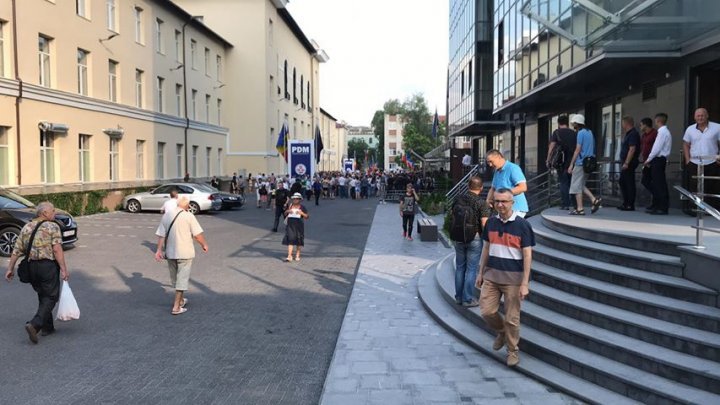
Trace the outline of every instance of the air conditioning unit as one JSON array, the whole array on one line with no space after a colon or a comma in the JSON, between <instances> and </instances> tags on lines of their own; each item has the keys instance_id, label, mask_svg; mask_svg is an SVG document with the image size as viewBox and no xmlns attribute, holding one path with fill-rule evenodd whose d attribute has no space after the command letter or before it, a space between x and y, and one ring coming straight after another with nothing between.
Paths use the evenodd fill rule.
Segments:
<instances>
[{"instance_id":1,"label":"air conditioning unit","mask_svg":"<svg viewBox=\"0 0 720 405\"><path fill-rule=\"evenodd\" d=\"M68 125L60 123L52 123L44 121L40 121L38 125L39 129L46 132L63 133L67 133L69 129Z\"/></svg>"}]
</instances>

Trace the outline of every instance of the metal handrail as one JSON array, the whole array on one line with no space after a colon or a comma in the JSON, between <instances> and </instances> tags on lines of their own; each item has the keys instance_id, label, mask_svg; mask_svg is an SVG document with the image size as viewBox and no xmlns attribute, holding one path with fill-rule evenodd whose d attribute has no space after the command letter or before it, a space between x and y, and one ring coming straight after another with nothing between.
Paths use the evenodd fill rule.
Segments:
<instances>
[{"instance_id":1,"label":"metal handrail","mask_svg":"<svg viewBox=\"0 0 720 405\"><path fill-rule=\"evenodd\" d=\"M477 175L479 172L479 165L477 164L472 167L472 169L452 188L447 192L445 196L447 201L447 206L452 206L452 204L459 194L464 194L467 190L468 186L468 182L471 177Z\"/></svg>"},{"instance_id":2,"label":"metal handrail","mask_svg":"<svg viewBox=\"0 0 720 405\"><path fill-rule=\"evenodd\" d=\"M705 202L705 197L720 198L720 196L715 194L705 194L705 180L720 180L719 176L704 176L704 163L708 161L713 162L720 160L720 155L716 156L695 156L691 158L701 161L697 166L697 175L691 177L697 180L696 193L693 193L680 186L673 187L699 208L696 212L696 225L690 226L696 230L696 243L694 248L699 249L704 249L703 240L703 231L719 232L718 231L704 226L704 214L709 214L720 221L720 212Z\"/></svg>"}]
</instances>

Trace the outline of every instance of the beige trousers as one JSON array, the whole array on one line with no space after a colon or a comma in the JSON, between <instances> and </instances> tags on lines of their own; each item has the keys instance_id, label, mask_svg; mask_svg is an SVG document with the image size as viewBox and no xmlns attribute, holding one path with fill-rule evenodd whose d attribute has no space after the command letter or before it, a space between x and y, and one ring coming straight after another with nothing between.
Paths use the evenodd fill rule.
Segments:
<instances>
[{"instance_id":1,"label":"beige trousers","mask_svg":"<svg viewBox=\"0 0 720 405\"><path fill-rule=\"evenodd\" d=\"M521 308L520 289L520 285L503 285L494 283L488 280L484 280L480 296L480 302L481 314L489 326L495 330L498 335L505 334L507 348L509 352L517 351L520 338L520 312ZM499 312L500 301L504 295L504 300L505 318Z\"/></svg>"}]
</instances>

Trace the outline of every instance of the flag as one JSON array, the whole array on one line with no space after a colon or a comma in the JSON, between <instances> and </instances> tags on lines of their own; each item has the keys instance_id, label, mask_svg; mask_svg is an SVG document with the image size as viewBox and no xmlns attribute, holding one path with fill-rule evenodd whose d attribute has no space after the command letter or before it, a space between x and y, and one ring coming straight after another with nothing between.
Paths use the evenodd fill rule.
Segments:
<instances>
[{"instance_id":1,"label":"flag","mask_svg":"<svg viewBox=\"0 0 720 405\"><path fill-rule=\"evenodd\" d=\"M283 156L286 162L288 161L287 153L288 137L288 129L286 123L284 123L279 134L278 139L276 144L276 148L279 154Z\"/></svg>"},{"instance_id":2,"label":"flag","mask_svg":"<svg viewBox=\"0 0 720 405\"><path fill-rule=\"evenodd\" d=\"M321 153L324 148L324 147L319 126L316 125L315 138L315 145L316 163L319 163L321 159Z\"/></svg>"},{"instance_id":3,"label":"flag","mask_svg":"<svg viewBox=\"0 0 720 405\"><path fill-rule=\"evenodd\" d=\"M439 123L439 119L437 111L437 109L436 109L433 121L432 128L432 138L437 138L438 132Z\"/></svg>"},{"instance_id":4,"label":"flag","mask_svg":"<svg viewBox=\"0 0 720 405\"><path fill-rule=\"evenodd\" d=\"M405 158L405 162L409 169L414 170L414 164L411 159L410 155L406 152Z\"/></svg>"}]
</instances>

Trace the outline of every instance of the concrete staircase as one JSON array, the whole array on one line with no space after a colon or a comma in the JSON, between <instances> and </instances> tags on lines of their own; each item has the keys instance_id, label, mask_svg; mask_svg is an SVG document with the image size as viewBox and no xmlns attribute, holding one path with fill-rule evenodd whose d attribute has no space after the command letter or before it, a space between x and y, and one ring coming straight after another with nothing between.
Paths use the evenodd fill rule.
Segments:
<instances>
[{"instance_id":1,"label":"concrete staircase","mask_svg":"<svg viewBox=\"0 0 720 405\"><path fill-rule=\"evenodd\" d=\"M538 215L530 219L536 234L531 292L522 309L521 363L518 369L587 402L604 404L634 402L661 404L669 403L720 404L720 311L717 292L682 278L683 268L675 246L651 240L619 236L576 227ZM504 361L504 353L491 352L493 336L488 333L478 308L466 309L454 304L454 259L451 255L429 268L422 276L418 291L423 303L433 316L459 337L479 349Z\"/></svg>"}]
</instances>

